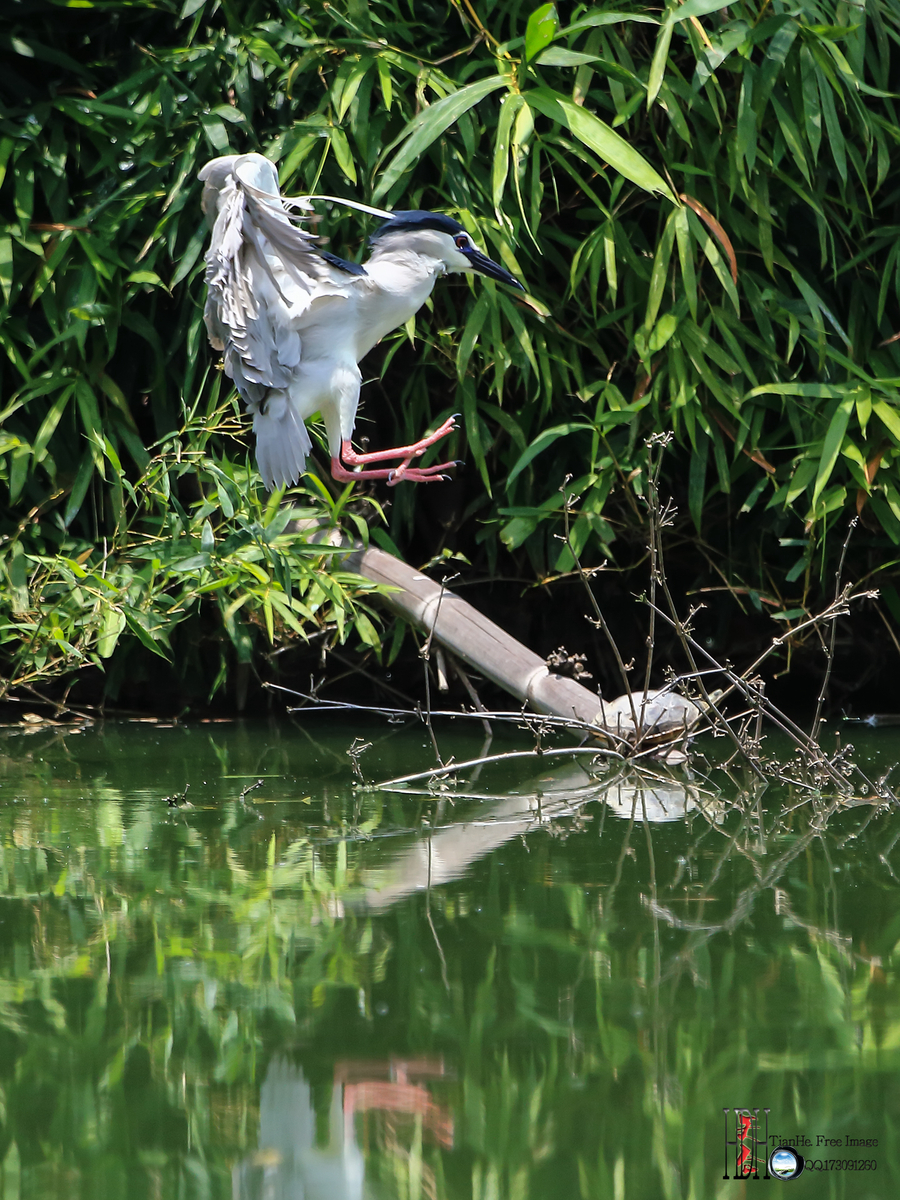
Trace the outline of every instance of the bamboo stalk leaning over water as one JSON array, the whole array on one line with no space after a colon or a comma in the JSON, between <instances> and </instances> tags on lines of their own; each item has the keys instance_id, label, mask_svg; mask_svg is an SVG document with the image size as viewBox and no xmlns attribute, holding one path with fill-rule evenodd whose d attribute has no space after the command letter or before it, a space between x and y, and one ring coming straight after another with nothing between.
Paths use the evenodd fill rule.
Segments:
<instances>
[{"instance_id":1,"label":"bamboo stalk leaning over water","mask_svg":"<svg viewBox=\"0 0 900 1200\"><path fill-rule=\"evenodd\" d=\"M536 712L593 725L601 707L599 697L573 679L552 674L543 659L523 645L453 592L444 588L404 562L380 550L371 548L354 551L346 561L346 568L375 582L399 589L384 595L382 600L389 608L449 650L463 662Z\"/></svg>"},{"instance_id":2,"label":"bamboo stalk leaning over water","mask_svg":"<svg viewBox=\"0 0 900 1200\"><path fill-rule=\"evenodd\" d=\"M462 679L466 674L458 664L462 662L516 698L520 704L573 730L602 740L628 758L655 754L663 743L673 750L678 741L687 742L704 714L702 710L673 691L678 679L651 694L626 694L613 703L611 712L619 713L624 704L630 708L632 720L627 729L618 714L613 722L606 718L610 704L570 677L554 674L546 662L447 587L446 582L437 583L398 558L381 550L348 545L344 568L393 590L382 593L381 600L405 621L422 631L426 639L422 655L427 661L432 643L451 654ZM308 529L313 539L325 538L340 546L340 533L311 521ZM440 766L441 759L430 724L432 710L426 663L426 711L424 716ZM616 653L624 686L628 687L627 671L608 628L605 632ZM646 706L653 700L656 716L645 721ZM668 696L674 701L677 712L669 711ZM479 701L467 682L478 709Z\"/></svg>"}]
</instances>

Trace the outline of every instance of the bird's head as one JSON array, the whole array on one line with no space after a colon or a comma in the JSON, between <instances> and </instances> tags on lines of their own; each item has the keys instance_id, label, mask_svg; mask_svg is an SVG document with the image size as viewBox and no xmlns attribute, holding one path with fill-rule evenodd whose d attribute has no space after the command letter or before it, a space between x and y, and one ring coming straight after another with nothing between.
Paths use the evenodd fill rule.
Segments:
<instances>
[{"instance_id":1,"label":"bird's head","mask_svg":"<svg viewBox=\"0 0 900 1200\"><path fill-rule=\"evenodd\" d=\"M400 251L415 253L442 262L447 272L477 272L521 290L525 290L520 282L508 271L480 251L469 234L461 224L447 215L419 210L394 211L391 217L370 238L375 255Z\"/></svg>"}]
</instances>

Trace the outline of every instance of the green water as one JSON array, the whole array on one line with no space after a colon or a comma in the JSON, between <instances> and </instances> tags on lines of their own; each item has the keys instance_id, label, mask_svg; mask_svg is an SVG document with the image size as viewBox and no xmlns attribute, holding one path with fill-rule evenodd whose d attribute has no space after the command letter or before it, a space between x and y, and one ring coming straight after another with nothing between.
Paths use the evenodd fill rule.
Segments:
<instances>
[{"instance_id":1,"label":"green water","mask_svg":"<svg viewBox=\"0 0 900 1200\"><path fill-rule=\"evenodd\" d=\"M372 744L357 756L359 773L370 782L427 767L435 760L423 728L338 724L321 715L300 723L111 724L79 730L33 725L0 731L0 1198L331 1200L369 1197L537 1200L740 1197L752 1193L887 1200L900 1194L900 812L720 789L680 770L659 779L591 779L580 764L548 759L489 767L435 796L358 790L348 750L355 736ZM760 1108L759 1134L795 1142L808 1158L845 1168L806 1172L794 1181L735 1182L733 1149L734 1107ZM479 752L480 730L438 730L441 752L461 760ZM885 763L900 759L897 735L870 735L860 751ZM506 734L491 750L527 746ZM877 1141L872 1147L847 1146L847 1137Z\"/></svg>"}]
</instances>

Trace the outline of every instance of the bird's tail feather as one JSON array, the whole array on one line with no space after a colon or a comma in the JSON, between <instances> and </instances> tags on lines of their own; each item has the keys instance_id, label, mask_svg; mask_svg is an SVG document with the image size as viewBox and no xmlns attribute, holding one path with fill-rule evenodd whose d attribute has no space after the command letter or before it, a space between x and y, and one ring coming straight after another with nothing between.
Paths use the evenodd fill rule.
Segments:
<instances>
[{"instance_id":1,"label":"bird's tail feather","mask_svg":"<svg viewBox=\"0 0 900 1200\"><path fill-rule=\"evenodd\" d=\"M252 405L254 430L257 439L256 454L258 466L267 489L271 491L279 487L295 484L304 470L306 459L311 449L311 440L303 419L295 411L288 395L283 392L272 390L259 406Z\"/></svg>"}]
</instances>

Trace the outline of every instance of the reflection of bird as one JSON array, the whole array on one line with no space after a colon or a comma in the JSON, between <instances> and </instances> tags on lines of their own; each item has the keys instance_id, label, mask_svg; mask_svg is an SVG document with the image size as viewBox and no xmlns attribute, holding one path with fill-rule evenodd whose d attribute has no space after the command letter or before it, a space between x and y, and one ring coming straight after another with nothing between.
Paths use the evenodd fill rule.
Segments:
<instances>
[{"instance_id":1,"label":"reflection of bird","mask_svg":"<svg viewBox=\"0 0 900 1200\"><path fill-rule=\"evenodd\" d=\"M318 248L314 236L296 227L280 194L274 165L258 153L213 159L201 171L204 211L213 228L206 275L208 294L205 316L211 344L224 352L224 367L253 415L259 469L268 489L298 481L312 444L304 422L319 410L325 420L334 477L339 480L378 479L427 482L439 479L449 463L414 469L409 462L456 427L452 417L432 434L411 445L360 455L350 446L362 379L357 363L386 334L404 324L426 301L438 277L447 272L477 272L519 288L514 276L480 252L463 226L448 216L419 210L378 214L389 218L371 238L372 254L362 267ZM365 469L365 464L400 460L393 468Z\"/></svg>"}]
</instances>

